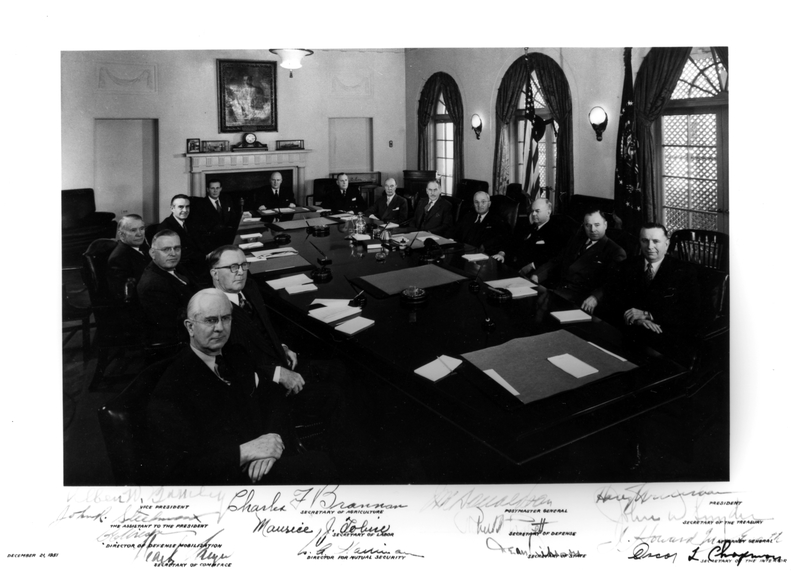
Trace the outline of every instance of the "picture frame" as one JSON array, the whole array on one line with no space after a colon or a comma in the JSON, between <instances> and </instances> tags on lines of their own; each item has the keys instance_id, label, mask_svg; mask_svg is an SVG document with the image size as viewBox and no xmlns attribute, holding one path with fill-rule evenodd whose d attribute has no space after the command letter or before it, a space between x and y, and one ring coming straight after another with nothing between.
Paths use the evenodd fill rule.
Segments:
<instances>
[{"instance_id":1,"label":"picture frame","mask_svg":"<svg viewBox=\"0 0 800 574\"><path fill-rule=\"evenodd\" d=\"M276 61L237 60L217 59L217 84L219 133L227 133L265 131L278 131L277 114L277 106Z\"/></svg>"},{"instance_id":2,"label":"picture frame","mask_svg":"<svg viewBox=\"0 0 800 574\"><path fill-rule=\"evenodd\" d=\"M304 150L304 140L276 140L276 150Z\"/></svg>"},{"instance_id":3,"label":"picture frame","mask_svg":"<svg viewBox=\"0 0 800 574\"><path fill-rule=\"evenodd\" d=\"M226 140L203 140L201 143L201 153L213 153L230 152L230 142Z\"/></svg>"},{"instance_id":4,"label":"picture frame","mask_svg":"<svg viewBox=\"0 0 800 574\"><path fill-rule=\"evenodd\" d=\"M186 153L188 154L201 153L201 142L200 138L192 138L186 140Z\"/></svg>"}]
</instances>

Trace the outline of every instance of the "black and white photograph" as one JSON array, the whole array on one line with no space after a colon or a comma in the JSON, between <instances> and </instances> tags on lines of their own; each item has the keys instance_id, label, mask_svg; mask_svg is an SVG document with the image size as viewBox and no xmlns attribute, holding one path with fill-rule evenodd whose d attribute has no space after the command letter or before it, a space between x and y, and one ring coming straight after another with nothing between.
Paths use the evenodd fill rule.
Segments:
<instances>
[{"instance_id":1,"label":"black and white photograph","mask_svg":"<svg viewBox=\"0 0 800 574\"><path fill-rule=\"evenodd\" d=\"M753 124L730 101L730 66L734 101L752 101L752 59L736 36L669 34L651 38L612 32L600 41L514 36L490 46L453 37L444 42L359 38L357 44L288 27L260 46L215 41L123 49L109 38L79 44L57 41L47 52L57 59L47 103L62 131L59 156L46 175L49 186L60 185L61 230L61 250L46 254L41 297L16 289L18 299L62 311L61 347L55 348L53 325L22 322L40 340L23 354L5 429L10 461L29 451L32 479L7 484L14 531L2 545L10 571L75 568L88 559L87 571L205 566L250 569L262 559L301 572L320 569L319 561L411 561L411 568L530 569L529 558L556 572L657 563L780 568L794 560L788 458L777 445L792 436L791 346L766 314L794 323L754 282L756 271L790 265L791 256L755 243L765 223L784 228L744 178L752 168ZM97 70L111 66L120 87L148 72L154 90L107 91ZM224 134L237 131L268 144L233 155ZM61 294L55 295L52 257L61 259Z\"/></svg>"}]
</instances>

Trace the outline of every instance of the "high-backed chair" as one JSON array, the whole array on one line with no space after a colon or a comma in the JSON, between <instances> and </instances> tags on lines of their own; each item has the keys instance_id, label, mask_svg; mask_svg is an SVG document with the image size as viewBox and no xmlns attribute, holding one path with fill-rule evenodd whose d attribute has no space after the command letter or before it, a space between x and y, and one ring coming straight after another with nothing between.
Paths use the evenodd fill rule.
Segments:
<instances>
[{"instance_id":1,"label":"high-backed chair","mask_svg":"<svg viewBox=\"0 0 800 574\"><path fill-rule=\"evenodd\" d=\"M127 387L98 410L99 421L115 481L117 485L146 485L153 484L150 476L153 476L149 453L146 425L145 410L150 397L159 380L173 359L166 359L155 363L144 369Z\"/></svg>"},{"instance_id":2,"label":"high-backed chair","mask_svg":"<svg viewBox=\"0 0 800 574\"><path fill-rule=\"evenodd\" d=\"M403 170L405 196L409 203L409 212L413 213L420 198L426 197L426 187L428 182L436 179L436 171L432 170Z\"/></svg>"},{"instance_id":3,"label":"high-backed chair","mask_svg":"<svg viewBox=\"0 0 800 574\"><path fill-rule=\"evenodd\" d=\"M92 312L91 307L81 307L73 305L68 296L67 292L66 285L62 284L62 332L67 335L62 344L65 346L77 332L81 332L82 336L82 344L83 362L86 363L89 359L91 338L90 337L90 319Z\"/></svg>"},{"instance_id":4,"label":"high-backed chair","mask_svg":"<svg viewBox=\"0 0 800 574\"><path fill-rule=\"evenodd\" d=\"M490 212L495 213L505 220L509 224L512 235L515 230L520 206L518 202L504 195L495 195L490 197L491 201Z\"/></svg>"},{"instance_id":5,"label":"high-backed chair","mask_svg":"<svg viewBox=\"0 0 800 574\"><path fill-rule=\"evenodd\" d=\"M93 189L89 188L76 189L62 190L61 202L62 216L62 256L65 261L74 259L79 260L80 256L93 240L100 238L113 238L116 232L115 213L96 211L96 207Z\"/></svg>"},{"instance_id":6,"label":"high-backed chair","mask_svg":"<svg viewBox=\"0 0 800 574\"><path fill-rule=\"evenodd\" d=\"M449 202L452 206L452 212L453 220L454 224L458 222L460 218L462 209L463 201L459 198L453 196L449 196L441 195L440 198L445 200Z\"/></svg>"},{"instance_id":7,"label":"high-backed chair","mask_svg":"<svg viewBox=\"0 0 800 574\"><path fill-rule=\"evenodd\" d=\"M701 301L701 313L698 319L698 328L696 340L697 348L691 363L689 384L687 390L688 394L693 394L712 381L724 371L728 369L730 316L729 311L729 276L727 272L700 265L696 265Z\"/></svg>"},{"instance_id":8,"label":"high-backed chair","mask_svg":"<svg viewBox=\"0 0 800 574\"><path fill-rule=\"evenodd\" d=\"M455 191L453 195L465 201L471 202L474 194L479 191L489 192L489 183L485 181L469 179L463 179L458 182Z\"/></svg>"},{"instance_id":9,"label":"high-backed chair","mask_svg":"<svg viewBox=\"0 0 800 574\"><path fill-rule=\"evenodd\" d=\"M336 180L331 178L318 178L313 180L313 196L306 196L306 204L309 205L309 198L312 205L319 205L330 191L336 188Z\"/></svg>"},{"instance_id":10,"label":"high-backed chair","mask_svg":"<svg viewBox=\"0 0 800 574\"><path fill-rule=\"evenodd\" d=\"M729 269L729 236L724 233L715 231L691 229L681 229L673 232L670 238L669 253L682 260L698 264L708 268L715 269L727 273Z\"/></svg>"}]
</instances>

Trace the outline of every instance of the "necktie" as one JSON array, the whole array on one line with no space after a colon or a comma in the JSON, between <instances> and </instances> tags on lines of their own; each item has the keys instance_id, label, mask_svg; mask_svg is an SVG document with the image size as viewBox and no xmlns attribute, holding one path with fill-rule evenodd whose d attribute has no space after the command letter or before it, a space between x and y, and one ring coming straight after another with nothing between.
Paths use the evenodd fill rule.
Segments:
<instances>
[{"instance_id":1,"label":"necktie","mask_svg":"<svg viewBox=\"0 0 800 574\"><path fill-rule=\"evenodd\" d=\"M255 316L255 311L251 303L245 299L243 295L240 293L238 294L239 306L251 317Z\"/></svg>"},{"instance_id":2,"label":"necktie","mask_svg":"<svg viewBox=\"0 0 800 574\"><path fill-rule=\"evenodd\" d=\"M272 327L270 323L265 324L257 314L255 309L252 304L239 292L238 299L240 308L245 311L255 324L263 328L262 333L266 335L274 350L278 359L283 366L287 366L285 353L283 347L277 337L277 335Z\"/></svg>"},{"instance_id":3,"label":"necktie","mask_svg":"<svg viewBox=\"0 0 800 574\"><path fill-rule=\"evenodd\" d=\"M476 224L480 224L482 220L482 215L478 215L476 220L475 222Z\"/></svg>"},{"instance_id":4,"label":"necktie","mask_svg":"<svg viewBox=\"0 0 800 574\"><path fill-rule=\"evenodd\" d=\"M651 263L649 261L647 264L645 276L647 283L651 282L653 280L655 273Z\"/></svg>"},{"instance_id":5,"label":"necktie","mask_svg":"<svg viewBox=\"0 0 800 574\"><path fill-rule=\"evenodd\" d=\"M434 203L435 202L429 202L429 203L426 207L426 212L429 212L431 209Z\"/></svg>"},{"instance_id":6,"label":"necktie","mask_svg":"<svg viewBox=\"0 0 800 574\"><path fill-rule=\"evenodd\" d=\"M214 200L215 206L218 213L221 213L221 206L219 200L217 199L218 200Z\"/></svg>"},{"instance_id":7,"label":"necktie","mask_svg":"<svg viewBox=\"0 0 800 574\"><path fill-rule=\"evenodd\" d=\"M216 375L217 373L218 377L228 384L232 381L232 370L230 366L225 359L222 354L215 356Z\"/></svg>"}]
</instances>

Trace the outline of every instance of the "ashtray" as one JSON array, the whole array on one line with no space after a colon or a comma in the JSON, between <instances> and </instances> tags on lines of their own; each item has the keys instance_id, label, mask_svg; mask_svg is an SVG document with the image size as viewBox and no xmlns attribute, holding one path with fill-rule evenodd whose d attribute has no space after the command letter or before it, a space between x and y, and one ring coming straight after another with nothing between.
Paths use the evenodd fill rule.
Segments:
<instances>
[{"instance_id":1,"label":"ashtray","mask_svg":"<svg viewBox=\"0 0 800 574\"><path fill-rule=\"evenodd\" d=\"M512 296L511 292L507 289L503 288L497 288L489 287L486 292L486 296L488 301L495 303L504 303L511 300Z\"/></svg>"},{"instance_id":2,"label":"ashtray","mask_svg":"<svg viewBox=\"0 0 800 574\"><path fill-rule=\"evenodd\" d=\"M324 237L330 235L330 230L328 226L320 225L315 226L307 227L307 234L312 235L315 237Z\"/></svg>"},{"instance_id":3,"label":"ashtray","mask_svg":"<svg viewBox=\"0 0 800 574\"><path fill-rule=\"evenodd\" d=\"M423 289L416 287L408 287L401 292L401 301L405 303L412 304L419 304L425 302L427 299L427 292Z\"/></svg>"},{"instance_id":4,"label":"ashtray","mask_svg":"<svg viewBox=\"0 0 800 574\"><path fill-rule=\"evenodd\" d=\"M283 233L279 233L273 237L274 242L279 245L283 245L287 244L291 242L291 238L289 234Z\"/></svg>"},{"instance_id":5,"label":"ashtray","mask_svg":"<svg viewBox=\"0 0 800 574\"><path fill-rule=\"evenodd\" d=\"M310 275L314 283L326 283L332 281L332 272L326 267L321 267L311 271Z\"/></svg>"}]
</instances>

